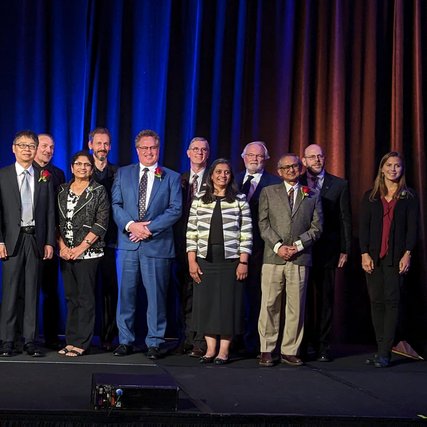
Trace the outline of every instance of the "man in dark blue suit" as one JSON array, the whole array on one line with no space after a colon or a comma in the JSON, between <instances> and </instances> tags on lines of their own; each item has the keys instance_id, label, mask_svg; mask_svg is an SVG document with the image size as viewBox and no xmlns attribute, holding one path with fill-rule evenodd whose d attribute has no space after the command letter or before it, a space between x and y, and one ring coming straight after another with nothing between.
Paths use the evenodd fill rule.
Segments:
<instances>
[{"instance_id":1,"label":"man in dark blue suit","mask_svg":"<svg viewBox=\"0 0 427 427\"><path fill-rule=\"evenodd\" d=\"M280 178L265 171L265 163L270 157L267 148L263 142L259 141L253 141L246 145L241 155L243 159L246 169L237 175L236 180L240 190L245 193L250 206L252 219L253 243L252 254L250 260L247 282L245 288L245 305L246 329L244 338L244 342L246 350L249 354L259 354L258 316L260 311L261 293L261 271L263 259L264 246L264 242L260 235L258 223L259 194L264 187L283 182Z\"/></svg>"},{"instance_id":2,"label":"man in dark blue suit","mask_svg":"<svg viewBox=\"0 0 427 427\"><path fill-rule=\"evenodd\" d=\"M29 356L38 357L44 355L35 344L37 333L38 278L41 260L52 259L55 242L55 214L53 185L50 174L40 172L32 166L39 141L37 135L31 131L21 131L16 134L12 147L17 162L0 170L0 258L3 262L2 275L2 306L0 322L0 333L3 343L0 352L0 357L11 357L14 352L13 346L21 313L19 307L19 293L23 293L22 334L25 340L24 350Z\"/></svg>"},{"instance_id":3,"label":"man in dark blue suit","mask_svg":"<svg viewBox=\"0 0 427 427\"><path fill-rule=\"evenodd\" d=\"M113 213L118 229L119 291L117 313L117 324L119 331L119 345L112 353L117 356L123 356L131 353L135 337L134 326L138 283L142 280L147 296L147 321L148 331L145 342L148 348L147 357L151 359L158 359L161 355L160 346L164 341L167 320L166 311L167 290L169 279L171 262L175 255L174 247L173 224L180 218L182 207L182 199L179 173L158 165L160 143L160 139L156 132L149 130L143 130L137 136L135 142L139 163L127 166L118 169L112 190Z\"/></svg>"}]
</instances>

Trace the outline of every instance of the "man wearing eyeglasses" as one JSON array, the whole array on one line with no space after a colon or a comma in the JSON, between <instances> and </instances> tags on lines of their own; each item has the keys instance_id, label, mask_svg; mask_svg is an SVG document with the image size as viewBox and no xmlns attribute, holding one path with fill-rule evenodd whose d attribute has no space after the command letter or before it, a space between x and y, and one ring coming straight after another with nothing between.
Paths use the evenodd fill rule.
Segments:
<instances>
[{"instance_id":1,"label":"man wearing eyeglasses","mask_svg":"<svg viewBox=\"0 0 427 427\"><path fill-rule=\"evenodd\" d=\"M40 286L43 297L43 334L46 347L56 351L63 347L58 337L60 320L60 313L58 289L58 258L55 253L51 259L43 261L41 271ZM65 182L65 176L64 171L53 164L52 161L55 145L52 135L43 133L38 135L39 142L33 163L33 167L40 173L49 173L49 178L52 182L54 193L56 198L59 186ZM56 224L58 224L57 217Z\"/></svg>"},{"instance_id":2,"label":"man wearing eyeglasses","mask_svg":"<svg viewBox=\"0 0 427 427\"><path fill-rule=\"evenodd\" d=\"M311 250L313 243L318 240L322 231L322 210L319 195L298 183L302 167L299 157L289 152L280 158L278 165L278 173L283 178L283 183L266 187L261 192L259 206L259 225L261 236L265 242L261 287L262 297L258 328L260 336L261 354L259 365L269 367L274 365L274 359L272 354L276 347L279 335L282 300L282 296L286 292L285 321L280 349L280 362L299 367L304 362L298 357L304 330L304 317L306 290L309 269L312 263Z\"/></svg>"},{"instance_id":3,"label":"man wearing eyeglasses","mask_svg":"<svg viewBox=\"0 0 427 427\"><path fill-rule=\"evenodd\" d=\"M105 244L104 251L104 256L102 257L98 266L97 278L98 286L97 293L99 310L101 327L100 334L101 348L105 351L112 351L112 341L117 337L116 315L118 286L117 281L116 258L117 236L117 227L114 221L111 207L107 232L104 237ZM93 179L104 186L107 192L111 206L111 195L112 187L118 167L109 162L108 158L111 148L111 136L109 130L104 127L98 127L91 131L89 135L88 148L92 151L95 165L93 175Z\"/></svg>"},{"instance_id":4,"label":"man wearing eyeglasses","mask_svg":"<svg viewBox=\"0 0 427 427\"><path fill-rule=\"evenodd\" d=\"M37 135L31 131L21 131L16 134L12 147L16 162L10 166L0 169L0 257L3 261L2 274L2 307L0 321L0 337L3 343L0 352L0 357L11 357L14 353L14 342L17 330L17 318L20 313L18 306L18 296L21 292L24 296L22 332L25 341L24 350L29 356L38 357L44 354L35 344L37 329L38 277L41 260L52 259L55 242L55 209L54 194L52 182L47 175L42 174L32 165L39 142Z\"/></svg>"},{"instance_id":5,"label":"man wearing eyeglasses","mask_svg":"<svg viewBox=\"0 0 427 427\"><path fill-rule=\"evenodd\" d=\"M117 324L119 331L119 346L112 352L116 356L125 356L131 353L135 339L135 320L138 285L141 279L147 295L147 321L148 331L145 341L148 348L147 357L151 359L158 359L162 355L160 346L164 343L167 319L166 313L167 291L169 281L171 262L175 255L173 232L173 225L181 216L182 202L180 174L158 164L160 145L160 139L157 133L151 130L143 130L137 136L135 142L139 163L119 168L114 181L112 192L113 215L118 228L119 291L117 313Z\"/></svg>"},{"instance_id":6,"label":"man wearing eyeglasses","mask_svg":"<svg viewBox=\"0 0 427 427\"><path fill-rule=\"evenodd\" d=\"M306 169L306 173L301 176L301 183L308 186L320 194L324 215L324 230L321 237L313 246L313 266L310 273L308 286L306 327L304 341L304 346L311 344L316 352L317 361L326 362L332 360L330 345L332 332L335 284L335 274L336 268L343 268L347 262L351 247L351 215L348 182L325 171L325 156L321 147L315 143L305 149L302 161Z\"/></svg>"},{"instance_id":7,"label":"man wearing eyeglasses","mask_svg":"<svg viewBox=\"0 0 427 427\"><path fill-rule=\"evenodd\" d=\"M193 290L193 281L189 274L188 261L186 250L186 232L190 208L192 200L195 194L205 189L207 176L208 175L207 164L210 152L209 144L206 138L202 137L193 137L186 152L190 162L190 170L185 172L181 175L182 197L182 214L180 220L175 224L174 228L176 255L175 271L179 289L180 303L180 324L182 335L180 343L174 352L180 354L188 353L190 357L195 357L200 358L205 354L206 344L204 337L203 331L194 331L191 324L192 312Z\"/></svg>"},{"instance_id":8,"label":"man wearing eyeglasses","mask_svg":"<svg viewBox=\"0 0 427 427\"><path fill-rule=\"evenodd\" d=\"M264 242L260 235L258 224L258 218L259 198L261 191L264 187L282 182L278 176L268 173L265 169L266 161L270 158L268 150L263 141L254 141L249 143L245 146L241 155L245 166L245 170L239 173L236 178L236 182L241 192L245 193L250 206L252 221L253 244L248 271L248 277L244 288L245 294L245 324L244 345L247 355L251 356L259 354L260 347L258 329L258 319L260 310L261 298L261 272L264 248ZM237 348L242 346L237 339L233 344Z\"/></svg>"}]
</instances>

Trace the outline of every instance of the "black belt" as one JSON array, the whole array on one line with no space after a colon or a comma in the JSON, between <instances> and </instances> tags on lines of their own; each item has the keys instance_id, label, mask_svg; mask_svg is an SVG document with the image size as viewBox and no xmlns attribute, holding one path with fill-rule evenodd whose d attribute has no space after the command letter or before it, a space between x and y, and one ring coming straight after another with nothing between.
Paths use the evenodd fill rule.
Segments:
<instances>
[{"instance_id":1,"label":"black belt","mask_svg":"<svg viewBox=\"0 0 427 427\"><path fill-rule=\"evenodd\" d=\"M35 226L23 226L25 227L21 227L21 229L20 229L22 233L29 234L35 234Z\"/></svg>"}]
</instances>

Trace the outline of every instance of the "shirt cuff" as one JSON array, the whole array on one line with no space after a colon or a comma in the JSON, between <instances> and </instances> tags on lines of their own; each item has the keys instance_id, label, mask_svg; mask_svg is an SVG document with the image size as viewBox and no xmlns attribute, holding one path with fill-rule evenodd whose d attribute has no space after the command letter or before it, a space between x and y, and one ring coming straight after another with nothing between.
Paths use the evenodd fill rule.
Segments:
<instances>
[{"instance_id":1,"label":"shirt cuff","mask_svg":"<svg viewBox=\"0 0 427 427\"><path fill-rule=\"evenodd\" d=\"M274 253L277 254L279 249L283 244L283 242L278 242L273 248Z\"/></svg>"},{"instance_id":2,"label":"shirt cuff","mask_svg":"<svg viewBox=\"0 0 427 427\"><path fill-rule=\"evenodd\" d=\"M136 222L132 220L133 221L130 221L126 224L125 229L128 233L129 231L129 227L132 223Z\"/></svg>"},{"instance_id":3,"label":"shirt cuff","mask_svg":"<svg viewBox=\"0 0 427 427\"><path fill-rule=\"evenodd\" d=\"M297 251L300 252L305 249L304 248L304 247L301 240L297 240L299 241L294 242L294 244L297 248Z\"/></svg>"}]
</instances>

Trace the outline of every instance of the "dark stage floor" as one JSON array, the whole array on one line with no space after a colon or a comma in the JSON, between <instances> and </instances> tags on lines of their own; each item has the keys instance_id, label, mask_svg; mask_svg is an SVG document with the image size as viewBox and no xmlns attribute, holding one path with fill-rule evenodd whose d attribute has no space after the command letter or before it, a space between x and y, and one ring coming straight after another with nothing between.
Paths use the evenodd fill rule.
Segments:
<instances>
[{"instance_id":1,"label":"dark stage floor","mask_svg":"<svg viewBox=\"0 0 427 427\"><path fill-rule=\"evenodd\" d=\"M22 355L0 360L0 425L35 425L46 421L51 426L63 419L62 425L119 424L127 422L131 425L173 425L341 425L414 425L427 423L427 362L395 356L393 368L378 369L365 365L364 361L371 354L366 347L342 347L333 363L308 362L305 366L296 368L281 364L271 368L258 367L256 359L236 359L226 366L200 365L198 361L187 356L168 355L156 364L149 362L141 352L121 359L94 349L90 355L77 358L66 358L49 351L44 358L35 359ZM91 382L93 373L152 375L170 375L180 388L178 410L170 413L154 411L144 413L120 409L95 411L90 404Z\"/></svg>"}]
</instances>

